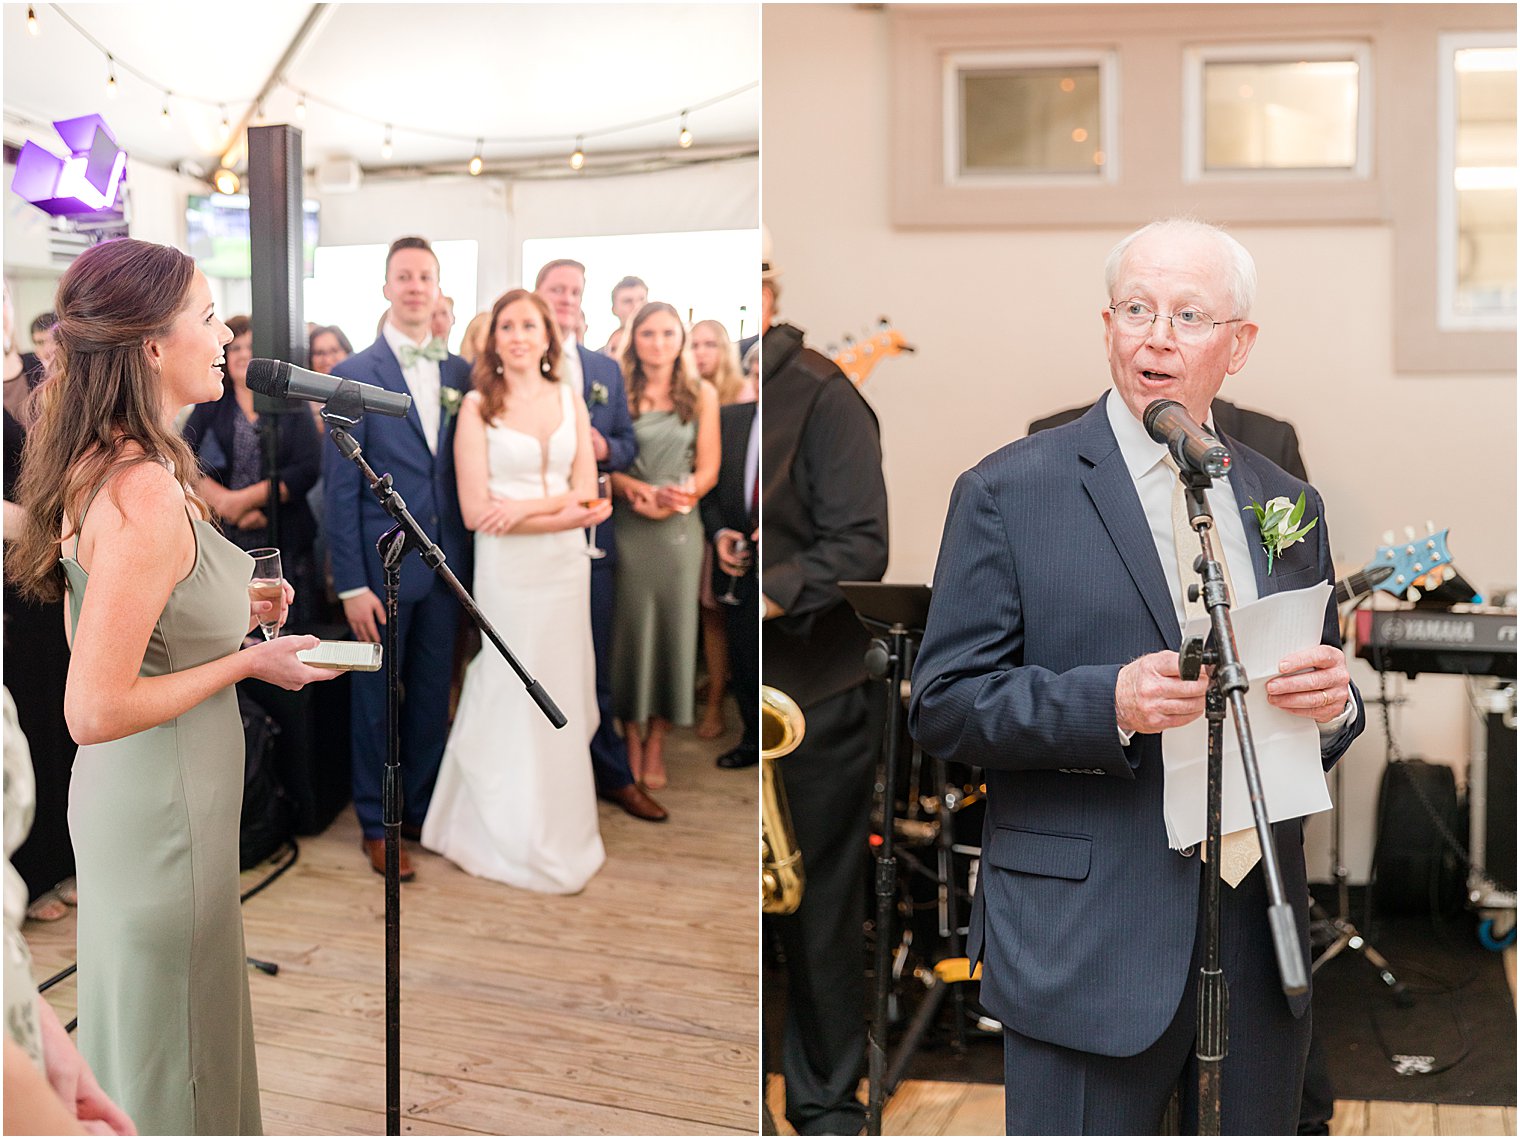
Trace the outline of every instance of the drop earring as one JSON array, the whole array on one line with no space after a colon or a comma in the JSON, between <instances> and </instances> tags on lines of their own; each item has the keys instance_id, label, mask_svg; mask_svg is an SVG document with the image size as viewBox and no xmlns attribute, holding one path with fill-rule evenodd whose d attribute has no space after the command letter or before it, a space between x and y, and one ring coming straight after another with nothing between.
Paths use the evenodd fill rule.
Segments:
<instances>
[{"instance_id":1,"label":"drop earring","mask_svg":"<svg viewBox=\"0 0 1520 1139\"><path fill-rule=\"evenodd\" d=\"M541 359L540 369L542 375L546 377L550 375L552 371L550 363L546 354Z\"/></svg>"}]
</instances>

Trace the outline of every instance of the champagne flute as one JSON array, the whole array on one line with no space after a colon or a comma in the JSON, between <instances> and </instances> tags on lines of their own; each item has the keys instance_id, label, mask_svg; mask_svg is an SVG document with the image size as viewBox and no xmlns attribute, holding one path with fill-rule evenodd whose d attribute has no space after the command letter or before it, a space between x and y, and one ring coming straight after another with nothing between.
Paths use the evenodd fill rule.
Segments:
<instances>
[{"instance_id":1,"label":"champagne flute","mask_svg":"<svg viewBox=\"0 0 1520 1139\"><path fill-rule=\"evenodd\" d=\"M610 477L606 474L598 473L596 479L595 496L581 500L580 505L587 509L592 509L610 499ZM601 559L607 555L607 551L599 547L595 541L595 527L586 529L587 545L585 552L586 556L593 559Z\"/></svg>"},{"instance_id":2,"label":"champagne flute","mask_svg":"<svg viewBox=\"0 0 1520 1139\"><path fill-rule=\"evenodd\" d=\"M273 602L273 609L266 615L260 613L258 621L266 641L274 638L280 634L280 622L284 615L285 599L280 550L276 548L261 548L248 551L254 562L253 573L248 588L250 600L254 602Z\"/></svg>"},{"instance_id":3,"label":"champagne flute","mask_svg":"<svg viewBox=\"0 0 1520 1139\"><path fill-rule=\"evenodd\" d=\"M676 492L683 501L678 502L671 508L677 513L683 516L688 516L696 503L695 490L695 477L691 473L677 479L661 484L664 488ZM686 544L686 527L683 525L676 528L672 540L674 544Z\"/></svg>"},{"instance_id":4,"label":"champagne flute","mask_svg":"<svg viewBox=\"0 0 1520 1139\"><path fill-rule=\"evenodd\" d=\"M734 591L738 581L745 574L742 570L738 575L725 572L729 580L726 592L718 597L719 602L727 605L734 606L741 604L741 600ZM752 562L747 539L740 535L735 537L732 545L732 549L735 559L744 562L744 570L747 570Z\"/></svg>"}]
</instances>

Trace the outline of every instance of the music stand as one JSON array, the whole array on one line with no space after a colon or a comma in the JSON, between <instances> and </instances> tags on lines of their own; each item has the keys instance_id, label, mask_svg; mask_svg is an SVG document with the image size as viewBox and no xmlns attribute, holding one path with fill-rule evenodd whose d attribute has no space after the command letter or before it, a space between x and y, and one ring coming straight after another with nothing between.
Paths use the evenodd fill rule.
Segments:
<instances>
[{"instance_id":1,"label":"music stand","mask_svg":"<svg viewBox=\"0 0 1520 1139\"><path fill-rule=\"evenodd\" d=\"M875 990L871 1033L868 1040L868 1087L867 1134L880 1135L886 1091L886 1044L891 975L891 937L896 890L896 863L894 847L894 802L903 714L901 692L906 677L909 641L921 638L927 620L931 591L925 584L906 585L874 582L840 582L841 591L863 625L876 638L865 656L868 672L887 681L882 788L882 840L878 849L875 882L876 916Z\"/></svg>"}]
</instances>

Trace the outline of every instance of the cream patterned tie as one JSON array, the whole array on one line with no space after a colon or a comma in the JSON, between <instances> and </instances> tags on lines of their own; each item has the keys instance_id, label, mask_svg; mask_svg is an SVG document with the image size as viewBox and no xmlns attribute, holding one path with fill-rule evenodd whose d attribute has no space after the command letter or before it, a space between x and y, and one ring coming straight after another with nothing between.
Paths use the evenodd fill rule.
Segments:
<instances>
[{"instance_id":1,"label":"cream patterned tie","mask_svg":"<svg viewBox=\"0 0 1520 1139\"><path fill-rule=\"evenodd\" d=\"M1196 533L1189 524L1184 485L1180 472L1169 452L1164 458L1167 466L1177 474L1173 482L1172 505L1173 536L1184 610L1184 625L1207 613L1202 599L1192 600L1188 594L1188 585L1202 582L1193 567L1193 561L1201 551ZM1221 878L1233 888L1244 878L1259 859L1261 852L1255 828L1247 828L1221 836ZM1229 597L1233 606L1235 593L1221 537L1216 526L1213 533L1213 544L1216 556L1221 565ZM1200 857L1206 857L1206 844L1199 844Z\"/></svg>"}]
</instances>

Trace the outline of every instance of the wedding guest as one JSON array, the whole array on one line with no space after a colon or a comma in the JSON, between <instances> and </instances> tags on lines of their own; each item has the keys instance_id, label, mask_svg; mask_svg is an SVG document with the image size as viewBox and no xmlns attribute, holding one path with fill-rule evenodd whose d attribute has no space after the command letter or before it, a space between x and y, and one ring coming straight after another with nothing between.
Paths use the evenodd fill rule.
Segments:
<instances>
[{"instance_id":1,"label":"wedding guest","mask_svg":"<svg viewBox=\"0 0 1520 1139\"><path fill-rule=\"evenodd\" d=\"M179 408L221 397L223 350L233 335L215 314L209 284L190 257L170 247L122 238L86 249L65 272L57 291L56 364L40 387L18 488L29 518L5 561L5 571L27 595L50 602L68 596L72 647L63 707L79 747L73 771L69 812L81 899L77 925L79 1047L106 1093L148 1134L256 1134L262 1129L239 900L239 814L243 791L244 741L233 685L252 676L292 690L337 674L303 664L295 654L318 644L315 637L284 636L238 650L260 617L283 616L293 592L287 586L282 602L249 600L250 558L216 530L191 485L196 459L172 427Z\"/></svg>"},{"instance_id":2,"label":"wedding guest","mask_svg":"<svg viewBox=\"0 0 1520 1139\"><path fill-rule=\"evenodd\" d=\"M713 550L710 546L704 553L699 599L702 642L707 675L705 708L697 730L698 736L705 739L718 738L724 731L723 705L728 669L728 619L714 594ZM703 319L692 326L690 338L690 357L700 378L715 387L721 407L737 402L746 394L746 381L739 367L738 354L721 322Z\"/></svg>"},{"instance_id":3,"label":"wedding guest","mask_svg":"<svg viewBox=\"0 0 1520 1139\"><path fill-rule=\"evenodd\" d=\"M483 350L489 330L490 320L490 312L481 312L471 319L462 335L459 355L467 361L473 364Z\"/></svg>"},{"instance_id":4,"label":"wedding guest","mask_svg":"<svg viewBox=\"0 0 1520 1139\"><path fill-rule=\"evenodd\" d=\"M69 778L77 748L64 719L63 690L68 668L68 649L63 630L64 615L61 602L39 602L25 597L6 579L3 598L4 640L13 661L26 660L26 668L11 667L5 677L17 704L22 727L31 741L35 763L35 817L29 839L16 851L14 863L29 889L26 916L32 920L53 921L64 917L75 898L73 879L75 860L68 833L67 814ZM13 329L14 312L8 282L4 291L5 376L3 425L4 530L7 557L26 523L26 512L15 500L29 417L29 378L41 369L36 357L18 352ZM48 320L49 336L55 320Z\"/></svg>"},{"instance_id":5,"label":"wedding guest","mask_svg":"<svg viewBox=\"0 0 1520 1139\"><path fill-rule=\"evenodd\" d=\"M219 400L201 405L192 412L181 431L199 461L200 473L193 486L221 523L224 535L241 549L250 550L271 546L268 512L271 494L270 477L266 472L266 433L276 419L277 447L275 477L279 498L278 541L284 568L300 599L295 616L302 621L309 619L320 594L313 555L316 524L306 498L321 470L321 441L311 416L302 408L267 419L255 411L255 396L245 381L252 356L251 318L236 314L225 323L235 337L226 350L224 393Z\"/></svg>"},{"instance_id":6,"label":"wedding guest","mask_svg":"<svg viewBox=\"0 0 1520 1139\"><path fill-rule=\"evenodd\" d=\"M611 515L611 501L598 501L589 414L577 388L557 373L561 344L548 306L537 295L517 288L500 297L492 311L492 335L472 374L474 390L463 399L454 443L461 510L466 526L475 531L475 597L483 612L554 699L567 721L561 730L548 721L494 645L486 644L470 663L423 833L423 843L470 872L526 889L559 894L578 893L604 862L593 774L585 756L597 719L590 599L591 563L585 533Z\"/></svg>"},{"instance_id":7,"label":"wedding guest","mask_svg":"<svg viewBox=\"0 0 1520 1139\"><path fill-rule=\"evenodd\" d=\"M668 781L662 748L669 726L692 724L698 591L705 544L700 520L691 510L716 482L720 458L718 401L715 390L688 371L684 361L685 330L676 310L664 301L646 304L632 320L623 368L639 454L627 472L613 475L622 566L617 583L613 681L616 714L622 722L633 775L655 790Z\"/></svg>"},{"instance_id":8,"label":"wedding guest","mask_svg":"<svg viewBox=\"0 0 1520 1139\"><path fill-rule=\"evenodd\" d=\"M617 326L607 342L599 351L614 360L620 360L625 346L628 326L633 316L647 303L648 291L646 284L639 277L630 275L621 279L613 288L611 294L611 310L617 321Z\"/></svg>"},{"instance_id":9,"label":"wedding guest","mask_svg":"<svg viewBox=\"0 0 1520 1139\"><path fill-rule=\"evenodd\" d=\"M411 394L414 400L406 418L369 415L351 431L373 469L390 472L411 513L442 549L453 572L468 588L472 547L460 516L454 475L453 436L455 414L468 384L469 366L431 337L431 317L439 298L439 263L429 243L418 236L393 241L387 256L383 289L390 313L374 344L336 366L332 375ZM407 557L400 568L398 658L387 661L380 671L353 674L351 706L352 779L355 811L361 825L363 849L377 875L384 873L385 848L381 797L384 760L387 753L387 672L398 668L406 693L400 722L403 794L402 836L416 841L425 818L447 735L454 645L461 609L449 587L418 557ZM356 469L334 446L323 450L324 515L335 589L356 640L379 642L385 623L383 571L375 543L393 524ZM403 846L400 861L403 882L415 873Z\"/></svg>"},{"instance_id":10,"label":"wedding guest","mask_svg":"<svg viewBox=\"0 0 1520 1139\"><path fill-rule=\"evenodd\" d=\"M36 317L30 324L30 333L36 356L45 368L51 360L55 345L53 328L57 321L56 315L51 312L44 312Z\"/></svg>"},{"instance_id":11,"label":"wedding guest","mask_svg":"<svg viewBox=\"0 0 1520 1139\"><path fill-rule=\"evenodd\" d=\"M337 325L316 327L309 337L309 358L311 370L326 375L331 373L333 368L353 354L352 343Z\"/></svg>"},{"instance_id":12,"label":"wedding guest","mask_svg":"<svg viewBox=\"0 0 1520 1139\"><path fill-rule=\"evenodd\" d=\"M433 337L438 338L447 346L451 333L456 321L453 298L441 295L432 313L430 327Z\"/></svg>"},{"instance_id":13,"label":"wedding guest","mask_svg":"<svg viewBox=\"0 0 1520 1139\"><path fill-rule=\"evenodd\" d=\"M585 266L571 259L555 259L538 271L534 289L550 306L564 348L559 365L565 379L581 391L590 415L592 446L600 471L609 474L626 469L635 457L636 443L622 376L618 365L579 343L578 330L585 279ZM669 817L665 809L649 795L630 770L627 746L615 729L611 679L615 581L620 561L612 517L596 528L593 539L607 555L592 562L591 603L599 725L589 750L598 793L637 819L659 822Z\"/></svg>"}]
</instances>

